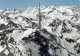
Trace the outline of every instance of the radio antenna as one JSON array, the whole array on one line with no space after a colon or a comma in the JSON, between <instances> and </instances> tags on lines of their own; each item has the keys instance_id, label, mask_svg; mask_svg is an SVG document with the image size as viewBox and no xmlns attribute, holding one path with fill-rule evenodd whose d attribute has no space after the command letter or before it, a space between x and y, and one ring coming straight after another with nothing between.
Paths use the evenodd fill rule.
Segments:
<instances>
[{"instance_id":1,"label":"radio antenna","mask_svg":"<svg viewBox=\"0 0 80 56\"><path fill-rule=\"evenodd\" d=\"M39 3L39 29L41 29L41 12L40 5L40 1Z\"/></svg>"}]
</instances>

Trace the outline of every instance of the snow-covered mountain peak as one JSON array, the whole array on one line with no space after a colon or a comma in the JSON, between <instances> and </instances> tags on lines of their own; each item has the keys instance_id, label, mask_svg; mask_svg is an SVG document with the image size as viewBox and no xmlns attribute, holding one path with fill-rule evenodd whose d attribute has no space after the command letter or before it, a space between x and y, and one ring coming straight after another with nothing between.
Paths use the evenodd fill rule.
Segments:
<instances>
[{"instance_id":1,"label":"snow-covered mountain peak","mask_svg":"<svg viewBox=\"0 0 80 56\"><path fill-rule=\"evenodd\" d=\"M51 6L47 7L43 6L40 6L41 11L40 9L41 14L39 14L39 7L30 7L26 9L24 9L20 8L11 10L11 9L0 10L0 55L3 56L76 56L80 55L80 46L79 48L80 44L80 18L79 20L80 16L80 7L74 6ZM39 28L39 17L41 17L41 31Z\"/></svg>"}]
</instances>

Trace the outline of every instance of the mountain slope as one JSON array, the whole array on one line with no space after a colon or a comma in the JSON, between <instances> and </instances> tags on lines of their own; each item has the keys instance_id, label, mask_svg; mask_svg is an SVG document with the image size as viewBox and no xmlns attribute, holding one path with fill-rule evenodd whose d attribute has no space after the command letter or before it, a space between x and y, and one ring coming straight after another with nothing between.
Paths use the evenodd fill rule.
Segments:
<instances>
[{"instance_id":1,"label":"mountain slope","mask_svg":"<svg viewBox=\"0 0 80 56\"><path fill-rule=\"evenodd\" d=\"M9 10L11 9L0 10L0 56L80 56L80 18L79 20L80 16L80 7L74 6L53 6L47 7L41 6L41 30L38 29L39 26L38 25L39 21L38 16L39 18L38 7L30 7L26 9L20 9L22 8L17 9Z\"/></svg>"}]
</instances>

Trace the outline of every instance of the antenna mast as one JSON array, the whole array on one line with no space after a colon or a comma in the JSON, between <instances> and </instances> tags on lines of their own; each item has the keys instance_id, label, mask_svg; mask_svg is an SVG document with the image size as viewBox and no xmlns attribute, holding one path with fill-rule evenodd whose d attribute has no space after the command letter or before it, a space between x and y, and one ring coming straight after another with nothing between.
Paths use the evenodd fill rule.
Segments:
<instances>
[{"instance_id":1,"label":"antenna mast","mask_svg":"<svg viewBox=\"0 0 80 56\"><path fill-rule=\"evenodd\" d=\"M41 14L40 5L40 1L39 3L39 29L41 29Z\"/></svg>"}]
</instances>

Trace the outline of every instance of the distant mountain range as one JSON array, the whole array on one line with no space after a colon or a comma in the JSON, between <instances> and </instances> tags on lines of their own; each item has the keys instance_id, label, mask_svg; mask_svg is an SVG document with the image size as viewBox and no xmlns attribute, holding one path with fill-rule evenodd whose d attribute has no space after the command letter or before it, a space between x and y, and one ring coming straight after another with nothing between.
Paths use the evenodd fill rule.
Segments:
<instances>
[{"instance_id":1,"label":"distant mountain range","mask_svg":"<svg viewBox=\"0 0 80 56\"><path fill-rule=\"evenodd\" d=\"M40 7L41 11L41 29L38 29L39 25L39 12L38 7L30 7L26 9L18 8L20 9L12 9L12 10L10 9L0 10L0 56L80 56L80 7L74 6L50 6L48 7L42 6Z\"/></svg>"}]
</instances>

